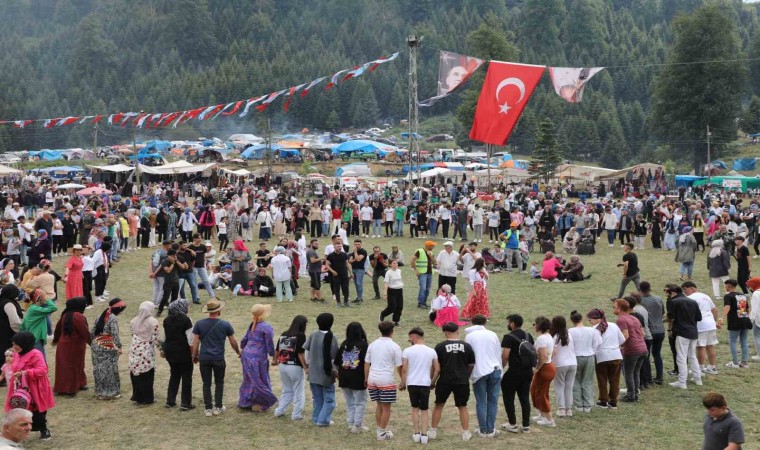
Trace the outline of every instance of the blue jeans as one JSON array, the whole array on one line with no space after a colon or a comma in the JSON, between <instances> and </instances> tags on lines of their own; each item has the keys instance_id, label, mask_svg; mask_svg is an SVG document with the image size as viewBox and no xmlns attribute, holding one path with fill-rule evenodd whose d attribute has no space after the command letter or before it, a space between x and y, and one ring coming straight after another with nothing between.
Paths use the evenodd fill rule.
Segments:
<instances>
[{"instance_id":1,"label":"blue jeans","mask_svg":"<svg viewBox=\"0 0 760 450\"><path fill-rule=\"evenodd\" d=\"M335 385L325 386L313 383L310 383L310 388L312 395L313 404L312 421L316 426L329 426L332 417L332 413L336 406L335 395Z\"/></svg>"},{"instance_id":2,"label":"blue jeans","mask_svg":"<svg viewBox=\"0 0 760 450\"><path fill-rule=\"evenodd\" d=\"M425 305L427 301L428 295L430 291L432 280L432 274L428 273L426 274L420 274L418 278L419 284L419 292L417 300L418 305Z\"/></svg>"},{"instance_id":3,"label":"blue jeans","mask_svg":"<svg viewBox=\"0 0 760 450\"><path fill-rule=\"evenodd\" d=\"M431 237L435 237L437 236L438 222L437 220L431 219L429 223L429 232Z\"/></svg>"},{"instance_id":4,"label":"blue jeans","mask_svg":"<svg viewBox=\"0 0 760 450\"><path fill-rule=\"evenodd\" d=\"M500 391L501 373L501 368L494 368L493 372L488 375L481 377L478 381L473 384L473 390L476 401L476 412L479 428L482 433L493 433L495 429L495 422L498 409L498 404Z\"/></svg>"},{"instance_id":5,"label":"blue jeans","mask_svg":"<svg viewBox=\"0 0 760 450\"><path fill-rule=\"evenodd\" d=\"M760 355L760 324L756 323L753 323L753 337L755 344L756 348L756 352Z\"/></svg>"},{"instance_id":6,"label":"blue jeans","mask_svg":"<svg viewBox=\"0 0 760 450\"><path fill-rule=\"evenodd\" d=\"M738 358L737 351L736 347L737 339L740 340L741 346L742 355L741 360L743 362L749 362L749 355L748 342L747 338L749 333L749 329L744 329L742 330L728 330L729 334L729 344L733 363L738 365Z\"/></svg>"},{"instance_id":7,"label":"blue jeans","mask_svg":"<svg viewBox=\"0 0 760 450\"><path fill-rule=\"evenodd\" d=\"M329 231L330 223L328 222L322 222L322 235L325 236L329 236Z\"/></svg>"},{"instance_id":8,"label":"blue jeans","mask_svg":"<svg viewBox=\"0 0 760 450\"><path fill-rule=\"evenodd\" d=\"M680 275L688 275L689 278L691 278L693 273L694 262L690 262L682 262L681 265L680 271Z\"/></svg>"},{"instance_id":9,"label":"blue jeans","mask_svg":"<svg viewBox=\"0 0 760 450\"><path fill-rule=\"evenodd\" d=\"M208 274L204 266L200 268L194 268L193 271L195 276L196 281L200 281L202 283L212 299L215 298L215 293L213 288L209 282L208 278Z\"/></svg>"},{"instance_id":10,"label":"blue jeans","mask_svg":"<svg viewBox=\"0 0 760 450\"><path fill-rule=\"evenodd\" d=\"M394 231L397 236L403 236L403 228L404 220L402 219L396 219L394 222Z\"/></svg>"},{"instance_id":11,"label":"blue jeans","mask_svg":"<svg viewBox=\"0 0 760 450\"><path fill-rule=\"evenodd\" d=\"M467 240L467 223L465 222L460 222L458 223L459 229L459 233L462 240Z\"/></svg>"},{"instance_id":12,"label":"blue jeans","mask_svg":"<svg viewBox=\"0 0 760 450\"><path fill-rule=\"evenodd\" d=\"M192 301L195 303L199 303L198 292L198 288L194 272L192 271L180 275L180 288L182 289L183 285L183 281L189 284L190 288Z\"/></svg>"},{"instance_id":13,"label":"blue jeans","mask_svg":"<svg viewBox=\"0 0 760 450\"><path fill-rule=\"evenodd\" d=\"M614 244L615 236L615 230L606 230L607 234L608 242L609 245L613 245Z\"/></svg>"},{"instance_id":14,"label":"blue jeans","mask_svg":"<svg viewBox=\"0 0 760 450\"><path fill-rule=\"evenodd\" d=\"M373 219L372 228L372 235L375 236L381 236L382 234L382 219Z\"/></svg>"},{"instance_id":15,"label":"blue jeans","mask_svg":"<svg viewBox=\"0 0 760 450\"><path fill-rule=\"evenodd\" d=\"M365 269L353 269L354 282L357 294L357 299L363 300L363 280L365 273Z\"/></svg>"}]
</instances>

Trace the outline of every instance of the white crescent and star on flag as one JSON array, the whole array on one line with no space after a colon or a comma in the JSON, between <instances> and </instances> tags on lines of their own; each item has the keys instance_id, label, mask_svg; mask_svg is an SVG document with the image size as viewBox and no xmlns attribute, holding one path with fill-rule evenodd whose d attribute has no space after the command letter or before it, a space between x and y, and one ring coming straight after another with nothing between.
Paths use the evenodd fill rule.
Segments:
<instances>
[{"instance_id":1,"label":"white crescent and star on flag","mask_svg":"<svg viewBox=\"0 0 760 450\"><path fill-rule=\"evenodd\" d=\"M522 102L525 96L526 88L524 83L520 78L511 77L502 80L497 86L495 93L495 97L499 106L499 114L507 114L512 107L513 106ZM506 99L502 104L501 102L500 95L501 90L510 85L516 86L520 93L519 98L511 107Z\"/></svg>"}]
</instances>

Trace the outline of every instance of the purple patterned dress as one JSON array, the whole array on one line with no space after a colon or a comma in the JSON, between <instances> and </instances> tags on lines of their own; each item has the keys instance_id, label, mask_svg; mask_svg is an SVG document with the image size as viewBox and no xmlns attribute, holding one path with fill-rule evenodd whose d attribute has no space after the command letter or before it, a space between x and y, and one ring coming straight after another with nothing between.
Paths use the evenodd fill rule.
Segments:
<instances>
[{"instance_id":1,"label":"purple patterned dress","mask_svg":"<svg viewBox=\"0 0 760 450\"><path fill-rule=\"evenodd\" d=\"M243 368L243 381L240 388L239 395L238 407L259 409L263 411L268 409L276 403L277 399L272 391L269 370L269 356L274 357L273 327L265 322L259 322L253 327L249 328L241 343L243 348L241 357Z\"/></svg>"}]
</instances>

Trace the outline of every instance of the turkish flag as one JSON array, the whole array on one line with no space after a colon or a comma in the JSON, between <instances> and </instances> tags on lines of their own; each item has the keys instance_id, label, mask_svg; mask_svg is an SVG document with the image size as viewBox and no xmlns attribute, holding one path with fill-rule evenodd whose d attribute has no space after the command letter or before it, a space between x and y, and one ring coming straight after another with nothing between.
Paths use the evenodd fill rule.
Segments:
<instances>
[{"instance_id":1,"label":"turkish flag","mask_svg":"<svg viewBox=\"0 0 760 450\"><path fill-rule=\"evenodd\" d=\"M478 101L472 127L468 138L473 140L496 145L505 145L514 127L545 69L545 66L540 66L490 61L486 77Z\"/></svg>"}]
</instances>

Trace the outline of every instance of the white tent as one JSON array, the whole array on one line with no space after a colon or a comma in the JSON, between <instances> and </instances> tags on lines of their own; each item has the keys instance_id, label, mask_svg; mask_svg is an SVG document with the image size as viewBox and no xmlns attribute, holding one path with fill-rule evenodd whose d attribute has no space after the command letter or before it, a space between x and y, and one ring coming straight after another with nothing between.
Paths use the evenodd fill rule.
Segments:
<instances>
[{"instance_id":1,"label":"white tent","mask_svg":"<svg viewBox=\"0 0 760 450\"><path fill-rule=\"evenodd\" d=\"M240 169L234 170L226 168L221 168L222 171L228 174L245 177L251 175L251 172L245 169Z\"/></svg>"},{"instance_id":2,"label":"white tent","mask_svg":"<svg viewBox=\"0 0 760 450\"><path fill-rule=\"evenodd\" d=\"M420 173L420 177L422 178L433 177L441 175L446 175L452 172L453 171L447 168L436 167L432 169L430 169Z\"/></svg>"},{"instance_id":3,"label":"white tent","mask_svg":"<svg viewBox=\"0 0 760 450\"><path fill-rule=\"evenodd\" d=\"M185 174L202 172L216 167L217 163L202 164L194 165L185 161L177 161L160 166L149 166L138 164L137 170L141 173L157 175L162 175Z\"/></svg>"},{"instance_id":4,"label":"white tent","mask_svg":"<svg viewBox=\"0 0 760 450\"><path fill-rule=\"evenodd\" d=\"M23 173L23 171L21 170L14 169L7 166L1 165L0 166L0 176L4 176Z\"/></svg>"},{"instance_id":5,"label":"white tent","mask_svg":"<svg viewBox=\"0 0 760 450\"><path fill-rule=\"evenodd\" d=\"M134 167L121 164L117 164L113 165L106 165L102 166L92 165L87 166L93 171L98 171L115 172L119 173L122 172L126 172L134 170Z\"/></svg>"}]
</instances>

